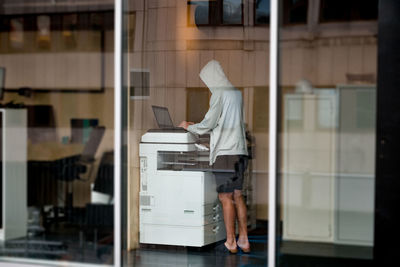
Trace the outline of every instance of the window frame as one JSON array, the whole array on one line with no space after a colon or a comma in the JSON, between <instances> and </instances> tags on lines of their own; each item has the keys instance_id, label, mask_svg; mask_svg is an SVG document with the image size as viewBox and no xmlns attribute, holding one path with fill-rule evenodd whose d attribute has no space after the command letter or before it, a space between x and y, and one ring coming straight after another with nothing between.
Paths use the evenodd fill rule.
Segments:
<instances>
[{"instance_id":1,"label":"window frame","mask_svg":"<svg viewBox=\"0 0 400 267\"><path fill-rule=\"evenodd\" d=\"M376 18L366 19L356 18L352 18L352 12L354 12L354 10L359 10L354 6L350 6L349 14L345 14L346 17L346 15L350 16L348 18L340 19L339 18L335 19L324 19L323 16L323 12L324 4L325 0L318 0L320 1L318 17L318 22L319 24L336 23L344 23L363 22L368 22L377 21L378 19L378 12L377 10ZM361 14L357 13L358 16ZM378 0L376 1L379 2Z\"/></svg>"},{"instance_id":2,"label":"window frame","mask_svg":"<svg viewBox=\"0 0 400 267\"><path fill-rule=\"evenodd\" d=\"M293 8L292 6L289 7L288 5L290 0L284 0L282 4L282 8L283 12L282 17L282 25L285 26L305 25L308 25L309 7L312 3L311 4L309 0L303 0L306 1L306 7L305 22L290 22L290 13L292 12Z\"/></svg>"},{"instance_id":3,"label":"window frame","mask_svg":"<svg viewBox=\"0 0 400 267\"><path fill-rule=\"evenodd\" d=\"M237 27L244 26L244 0L240 0L241 2L241 22L237 24L224 23L223 14L223 4L224 0L205 1L187 0L187 26L190 27L211 27L228 26L232 26ZM211 5L208 5L209 10L208 15L208 23L206 24L201 24L197 25L194 23L190 23L195 20L191 18L190 6L196 6L195 2L216 2L214 11L212 11L211 7L210 9ZM214 22L212 19L212 14L216 14L214 13L217 12L218 16L215 20Z\"/></svg>"},{"instance_id":4,"label":"window frame","mask_svg":"<svg viewBox=\"0 0 400 267\"><path fill-rule=\"evenodd\" d=\"M257 12L256 3L257 0L254 0L252 4L253 4L253 22L254 26L268 26L270 25L270 21L271 11L268 18L268 21L265 23L257 23L257 19L256 16ZM267 0L270 2L271 2L271 0ZM269 4L270 6L270 3Z\"/></svg>"}]
</instances>

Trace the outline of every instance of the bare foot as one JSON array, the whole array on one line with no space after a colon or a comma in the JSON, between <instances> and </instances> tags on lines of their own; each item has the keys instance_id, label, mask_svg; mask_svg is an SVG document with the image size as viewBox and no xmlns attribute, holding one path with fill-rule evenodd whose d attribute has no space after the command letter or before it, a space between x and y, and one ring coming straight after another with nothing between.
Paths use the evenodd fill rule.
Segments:
<instances>
[{"instance_id":1,"label":"bare foot","mask_svg":"<svg viewBox=\"0 0 400 267\"><path fill-rule=\"evenodd\" d=\"M249 244L248 240L238 240L237 245L238 246L242 249L243 252L248 253L250 252L250 242Z\"/></svg>"},{"instance_id":2,"label":"bare foot","mask_svg":"<svg viewBox=\"0 0 400 267\"><path fill-rule=\"evenodd\" d=\"M230 242L228 242L228 241L224 243L225 247L228 249L230 253L237 253L238 250L237 247L236 241Z\"/></svg>"}]
</instances>

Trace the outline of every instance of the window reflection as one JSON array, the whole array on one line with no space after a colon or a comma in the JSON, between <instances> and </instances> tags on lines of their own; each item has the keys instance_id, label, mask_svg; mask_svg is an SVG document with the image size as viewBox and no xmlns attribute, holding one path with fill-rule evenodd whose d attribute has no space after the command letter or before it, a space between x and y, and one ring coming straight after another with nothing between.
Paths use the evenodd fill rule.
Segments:
<instances>
[{"instance_id":1,"label":"window reflection","mask_svg":"<svg viewBox=\"0 0 400 267\"><path fill-rule=\"evenodd\" d=\"M283 20L284 24L303 24L307 22L308 6L308 0L285 0L283 3Z\"/></svg>"},{"instance_id":2,"label":"window reflection","mask_svg":"<svg viewBox=\"0 0 400 267\"><path fill-rule=\"evenodd\" d=\"M279 151L282 204L281 216L282 224L282 241L280 245L281 259L279 266L295 264L302 266L319 263L324 264L324 257L337 258L350 257L355 265L371 264L373 256L374 235L375 133L376 106L377 26L376 16L365 15L376 9L377 1L298 1L284 1L283 11L284 16L280 31L280 102L281 106L279 118L281 130ZM351 21L366 19L368 17L373 20L361 24L360 28L352 30L345 26ZM300 261L298 255L307 256ZM328 26L325 22L337 22ZM359 34L364 31L370 32L366 35ZM305 41L305 36L313 36ZM296 25L304 23L307 27Z\"/></svg>"},{"instance_id":3,"label":"window reflection","mask_svg":"<svg viewBox=\"0 0 400 267\"><path fill-rule=\"evenodd\" d=\"M188 1L188 25L194 26L197 25L197 26L204 25L209 25L210 23L209 14L210 4L209 6L209 1Z\"/></svg>"},{"instance_id":4,"label":"window reflection","mask_svg":"<svg viewBox=\"0 0 400 267\"><path fill-rule=\"evenodd\" d=\"M127 70L146 68L149 72L149 93L147 99L131 98L129 102L129 152L131 165L129 170L130 192L129 203L133 208L129 210L130 240L133 251L129 254L140 264L145 264L151 255L161 255L164 248L171 249L178 245L177 260L184 258L190 264L226 266L237 263L266 265L267 218L267 195L264 190L268 180L267 159L268 140L267 135L268 108L266 104L268 96L268 27L254 27L255 1L245 0L218 0L198 1L152 1L143 6L136 2L130 2L131 13L136 12L134 24L145 26L136 28L132 52L127 55ZM227 157L220 163L222 175L216 175L210 164L210 149L213 140L209 131L192 134L181 129L167 129L186 121L201 123L215 98L210 92L214 87L203 82L200 75L202 69L210 62L220 65L226 79L231 83L226 93L234 95L237 101L226 106L242 104L243 113L234 108L224 114L237 118L243 115L243 119L230 121L231 125L224 128L225 140L232 142L234 147L246 147L249 155L248 162L238 157ZM241 253L227 257L223 256L227 234L217 190L227 190L226 204L233 203L233 191L238 188L242 180L241 197L236 196L235 201L245 204L246 216L241 217L241 232L243 240L239 243L248 251L245 235L247 229L251 250L260 257L244 259ZM160 124L153 111L155 106L168 111L168 125ZM262 1L258 10L269 13L268 1ZM235 230L229 224L229 239L234 249L232 234ZM193 249L184 246L201 247L201 253L194 256ZM260 13L259 22L266 22L269 15ZM241 134L233 133L238 124L242 129ZM135 79L131 79L127 85L135 84ZM230 179L240 175L241 179ZM164 253L164 257L170 257L169 253Z\"/></svg>"},{"instance_id":5,"label":"window reflection","mask_svg":"<svg viewBox=\"0 0 400 267\"><path fill-rule=\"evenodd\" d=\"M243 0L213 0L207 1L205 0L193 1L189 0L191 1L187 1L188 25L193 26L210 26L233 25L243 25Z\"/></svg>"},{"instance_id":6,"label":"window reflection","mask_svg":"<svg viewBox=\"0 0 400 267\"><path fill-rule=\"evenodd\" d=\"M368 20L376 20L378 16L378 0L358 0L348 1L322 0L321 3L321 8L320 21L323 22L347 21Z\"/></svg>"},{"instance_id":7,"label":"window reflection","mask_svg":"<svg viewBox=\"0 0 400 267\"><path fill-rule=\"evenodd\" d=\"M223 12L223 24L231 24L229 25L241 24L243 23L242 4L242 0L223 0L222 8Z\"/></svg>"},{"instance_id":8,"label":"window reflection","mask_svg":"<svg viewBox=\"0 0 400 267\"><path fill-rule=\"evenodd\" d=\"M255 5L255 24L269 24L270 14L270 0L256 0Z\"/></svg>"}]
</instances>

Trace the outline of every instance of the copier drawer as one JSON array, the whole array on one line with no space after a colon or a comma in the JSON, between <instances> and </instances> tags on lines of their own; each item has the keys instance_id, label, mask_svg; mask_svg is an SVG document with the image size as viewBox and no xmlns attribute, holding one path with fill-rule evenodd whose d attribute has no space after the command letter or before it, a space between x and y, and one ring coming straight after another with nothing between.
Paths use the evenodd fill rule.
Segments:
<instances>
[{"instance_id":1,"label":"copier drawer","mask_svg":"<svg viewBox=\"0 0 400 267\"><path fill-rule=\"evenodd\" d=\"M175 225L188 226L200 226L205 225L223 220L223 216L222 209L217 205L205 205L205 206L195 209L186 210L184 209L179 212L169 213L165 211L161 211L158 209L150 207L140 207L140 223L159 224ZM207 210L208 215L204 215L204 209Z\"/></svg>"},{"instance_id":2,"label":"copier drawer","mask_svg":"<svg viewBox=\"0 0 400 267\"><path fill-rule=\"evenodd\" d=\"M225 229L223 220L218 222L201 226L184 226L170 225L148 224L140 224L140 243L185 246L201 247L225 239Z\"/></svg>"}]
</instances>

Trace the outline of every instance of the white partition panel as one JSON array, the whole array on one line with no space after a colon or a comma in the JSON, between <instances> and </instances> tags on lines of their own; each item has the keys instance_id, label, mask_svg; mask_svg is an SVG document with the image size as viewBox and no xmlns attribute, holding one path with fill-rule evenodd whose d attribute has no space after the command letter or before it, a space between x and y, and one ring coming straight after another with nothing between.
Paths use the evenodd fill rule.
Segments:
<instances>
[{"instance_id":1,"label":"white partition panel","mask_svg":"<svg viewBox=\"0 0 400 267\"><path fill-rule=\"evenodd\" d=\"M27 113L25 109L0 109L1 120L2 124L2 134L1 138L2 148L2 155L1 159L2 169L2 190L1 194L2 200L2 222L0 232L0 240L4 241L10 239L26 236L27 226L27 125Z\"/></svg>"}]
</instances>

